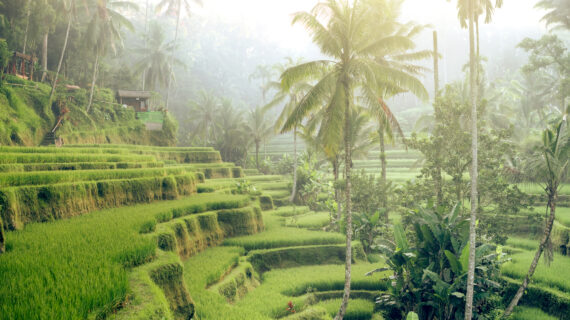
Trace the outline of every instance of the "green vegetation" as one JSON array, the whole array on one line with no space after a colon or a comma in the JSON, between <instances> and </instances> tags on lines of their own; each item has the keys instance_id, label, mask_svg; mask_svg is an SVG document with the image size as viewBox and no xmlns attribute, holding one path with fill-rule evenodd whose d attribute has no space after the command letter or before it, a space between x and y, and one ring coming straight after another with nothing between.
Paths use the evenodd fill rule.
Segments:
<instances>
[{"instance_id":1,"label":"green vegetation","mask_svg":"<svg viewBox=\"0 0 570 320\"><path fill-rule=\"evenodd\" d=\"M269 212L265 212L263 216L266 231L252 236L230 238L224 241L224 245L237 246L243 247L247 250L264 249L307 245L326 244L343 244L344 238L341 234L318 231L311 231L303 229L286 227L281 227L282 219L274 216Z\"/></svg>"},{"instance_id":2,"label":"green vegetation","mask_svg":"<svg viewBox=\"0 0 570 320\"><path fill-rule=\"evenodd\" d=\"M10 314L23 319L38 319L44 317L63 319L86 318L89 313L112 304L117 304L124 300L128 293L127 268L139 265L153 258L157 247L156 238L138 234L142 222L153 218L161 212L191 206L216 207L235 206L235 201L244 198L240 196L196 195L191 198L148 205L99 211L73 219L57 221L49 224L31 224L21 231L9 233L7 245L9 249L7 253L0 256L0 272L4 284L0 290L1 300L7 302L0 305L3 314ZM97 246L98 250L92 250L92 246Z\"/></svg>"},{"instance_id":3,"label":"green vegetation","mask_svg":"<svg viewBox=\"0 0 570 320\"><path fill-rule=\"evenodd\" d=\"M553 316L547 314L541 310L537 308L521 307L517 307L514 312L511 319L516 320L556 320L557 318Z\"/></svg>"}]
</instances>

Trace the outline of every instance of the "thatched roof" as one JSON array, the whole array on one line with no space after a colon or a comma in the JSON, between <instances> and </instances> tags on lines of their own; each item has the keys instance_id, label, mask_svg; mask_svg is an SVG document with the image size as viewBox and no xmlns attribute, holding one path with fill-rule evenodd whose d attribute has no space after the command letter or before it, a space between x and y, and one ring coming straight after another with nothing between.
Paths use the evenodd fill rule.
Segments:
<instances>
[{"instance_id":1,"label":"thatched roof","mask_svg":"<svg viewBox=\"0 0 570 320\"><path fill-rule=\"evenodd\" d=\"M149 91L136 91L122 90L118 90L117 95L118 97L125 98L143 98L148 99L146 98L151 98L151 92Z\"/></svg>"}]
</instances>

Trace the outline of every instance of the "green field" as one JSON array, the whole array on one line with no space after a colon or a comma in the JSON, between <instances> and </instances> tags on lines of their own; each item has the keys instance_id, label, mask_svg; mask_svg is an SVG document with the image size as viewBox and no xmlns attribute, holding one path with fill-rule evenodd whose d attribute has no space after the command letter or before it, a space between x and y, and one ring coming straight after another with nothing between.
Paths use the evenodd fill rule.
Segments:
<instances>
[{"instance_id":1,"label":"green field","mask_svg":"<svg viewBox=\"0 0 570 320\"><path fill-rule=\"evenodd\" d=\"M323 230L330 223L330 213L310 211L309 207L291 205L288 200L291 192L290 176L252 174L247 178L253 187L249 196L232 194L243 181L243 171L231 163L211 162L211 149L203 149L114 146L95 146L70 146L63 149L1 147L8 155L0 174L0 193L21 192L7 204L24 208L24 195L34 190L60 190L46 194L54 198L35 203L39 207L57 203L69 211L69 215L54 215L50 220L28 220L7 232L6 253L0 256L0 319L180 319L194 311L197 319L332 319L338 310L344 282L344 235ZM566 270L570 270L568 258L557 253L550 267L540 263L529 295L516 310L513 319L554 319L557 315L555 307L564 306L570 290ZM345 319L384 319L373 301L386 288L385 273L365 278L364 273L383 265L383 257L374 253L367 258L359 242L354 242L352 296ZM518 234L507 239L506 250L513 260L502 267L503 275L515 283L523 277L538 241ZM399 183L414 178L418 171L412 167L416 154L400 150L389 150L388 177ZM117 200L126 185L105 194L102 188L109 183L132 183L141 179L162 179L139 190L153 195L152 201L131 199L123 203ZM568 207L559 207L555 230L556 242L568 235L570 212ZM377 159L355 161L355 169L377 174ZM271 196L278 205L274 210L260 211L258 195ZM531 300L533 294L550 294L551 307L542 307ZM85 206L83 211L65 203L80 200L102 205ZM84 185L92 185L92 193L75 193L65 191ZM179 176L193 175L192 188L182 190L183 182ZM186 163L184 154L191 158L204 162ZM528 192L540 192L540 188L524 186ZM10 210L3 211L3 220L10 216ZM399 221L401 216L394 213L391 221ZM295 311L287 310L290 301ZM542 212L542 206L536 206L535 211Z\"/></svg>"}]
</instances>

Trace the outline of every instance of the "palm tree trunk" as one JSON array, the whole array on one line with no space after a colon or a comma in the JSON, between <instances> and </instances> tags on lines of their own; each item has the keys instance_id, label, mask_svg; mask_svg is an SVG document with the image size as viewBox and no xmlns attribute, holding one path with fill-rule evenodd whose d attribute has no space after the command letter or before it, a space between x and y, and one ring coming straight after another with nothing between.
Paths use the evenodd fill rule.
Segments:
<instances>
[{"instance_id":1,"label":"palm tree trunk","mask_svg":"<svg viewBox=\"0 0 570 320\"><path fill-rule=\"evenodd\" d=\"M293 131L294 137L294 155L293 180L292 193L290 197L290 201L293 202L295 198L296 194L297 184L297 126L295 126Z\"/></svg>"},{"instance_id":2,"label":"palm tree trunk","mask_svg":"<svg viewBox=\"0 0 570 320\"><path fill-rule=\"evenodd\" d=\"M337 226L340 226L340 222L342 218L341 204L340 193L337 187L337 183L339 178L339 156L335 154L335 158L333 162L334 187L335 196L335 200L337 204Z\"/></svg>"},{"instance_id":3,"label":"palm tree trunk","mask_svg":"<svg viewBox=\"0 0 570 320\"><path fill-rule=\"evenodd\" d=\"M30 4L31 4L31 0L28 0L27 3L27 11L26 24L24 36L24 40L22 53L25 54L26 54L27 41L29 28L30 17L31 13L31 9Z\"/></svg>"},{"instance_id":4,"label":"palm tree trunk","mask_svg":"<svg viewBox=\"0 0 570 320\"><path fill-rule=\"evenodd\" d=\"M174 57L175 50L178 36L180 20L182 12L181 11L182 8L179 8L177 15L177 20L176 24L175 35L172 48L171 51L170 63L171 67L173 65ZM170 91L171 81L173 75L171 73L168 78L167 85L166 106L166 110L170 109L169 108Z\"/></svg>"},{"instance_id":5,"label":"palm tree trunk","mask_svg":"<svg viewBox=\"0 0 570 320\"><path fill-rule=\"evenodd\" d=\"M437 31L433 31L434 62L434 99L437 99L439 95L439 60ZM437 206L441 205L443 201L442 184L442 177L441 168L438 160L433 175L434 185L436 196L436 202ZM440 157L436 155L436 160Z\"/></svg>"},{"instance_id":6,"label":"palm tree trunk","mask_svg":"<svg viewBox=\"0 0 570 320\"><path fill-rule=\"evenodd\" d=\"M434 57L434 97L436 98L438 97L439 87L439 65L438 48L437 31L433 31L433 37Z\"/></svg>"},{"instance_id":7,"label":"palm tree trunk","mask_svg":"<svg viewBox=\"0 0 570 320\"><path fill-rule=\"evenodd\" d=\"M385 188L386 188L387 182L386 164L385 143L384 128L380 122L379 124L379 129L378 129L380 149L381 174L381 182L384 189L382 196L381 194L382 199L381 200L382 205L386 210L387 206L387 196Z\"/></svg>"},{"instance_id":8,"label":"palm tree trunk","mask_svg":"<svg viewBox=\"0 0 570 320\"><path fill-rule=\"evenodd\" d=\"M88 105L86 110L87 114L89 112L92 105L94 93L96 79L97 77L98 68L99 58L99 53L97 48L96 51L96 57L94 65L92 80L90 93Z\"/></svg>"},{"instance_id":9,"label":"palm tree trunk","mask_svg":"<svg viewBox=\"0 0 570 320\"><path fill-rule=\"evenodd\" d=\"M344 136L345 158L345 183L346 181L345 192L346 244L345 269L345 280L342 304L334 320L343 320L348 304L350 294L351 282L351 274L352 252L351 244L352 238L352 224L351 201L351 162L350 127L350 96L348 79L344 79L343 83L345 94L345 113Z\"/></svg>"},{"instance_id":10,"label":"palm tree trunk","mask_svg":"<svg viewBox=\"0 0 570 320\"><path fill-rule=\"evenodd\" d=\"M259 172L259 161L258 157L259 153L259 142L257 141L255 141L255 146L256 152L255 150L256 154L255 157L256 163L256 167Z\"/></svg>"},{"instance_id":11,"label":"palm tree trunk","mask_svg":"<svg viewBox=\"0 0 570 320\"><path fill-rule=\"evenodd\" d=\"M5 251L5 244L4 229L2 219L0 216L0 254L4 253Z\"/></svg>"},{"instance_id":12,"label":"palm tree trunk","mask_svg":"<svg viewBox=\"0 0 570 320\"><path fill-rule=\"evenodd\" d=\"M44 82L47 75L47 64L48 38L49 34L47 30L43 37L42 48L42 73L41 82Z\"/></svg>"},{"instance_id":13,"label":"palm tree trunk","mask_svg":"<svg viewBox=\"0 0 570 320\"><path fill-rule=\"evenodd\" d=\"M477 188L478 168L478 148L477 113L477 75L474 34L474 0L469 0L469 30L470 52L470 87L471 109L472 160L471 163L471 213L470 220L469 243L470 248L469 255L467 286L465 312L465 320L472 320L474 290L476 241L476 226L477 206L478 192Z\"/></svg>"},{"instance_id":14,"label":"palm tree trunk","mask_svg":"<svg viewBox=\"0 0 570 320\"><path fill-rule=\"evenodd\" d=\"M144 43L144 47L145 51L147 49L148 41L148 14L149 4L149 0L146 0L145 7L145 21L144 28L145 36ZM147 68L143 69L142 78L142 88L143 92L145 90L146 80L146 72Z\"/></svg>"},{"instance_id":15,"label":"palm tree trunk","mask_svg":"<svg viewBox=\"0 0 570 320\"><path fill-rule=\"evenodd\" d=\"M55 76L53 81L52 88L50 93L49 100L48 104L51 104L52 99L56 88L58 79L59 73L60 72L68 41L69 35L72 19L72 12L70 7L68 26L67 24L66 34L62 50L58 64Z\"/></svg>"},{"instance_id":16,"label":"palm tree trunk","mask_svg":"<svg viewBox=\"0 0 570 320\"><path fill-rule=\"evenodd\" d=\"M540 258L545 248L550 237L553 226L553 223L555 219L555 213L557 198L557 190L552 190L549 195L548 205L550 209L550 214L546 224L544 228L543 236L539 246L532 262L530 266L526 276L518 290L505 311L503 317L506 318L511 314L513 310L517 305L519 301L522 297L527 287L529 282L535 271L538 264Z\"/></svg>"}]
</instances>

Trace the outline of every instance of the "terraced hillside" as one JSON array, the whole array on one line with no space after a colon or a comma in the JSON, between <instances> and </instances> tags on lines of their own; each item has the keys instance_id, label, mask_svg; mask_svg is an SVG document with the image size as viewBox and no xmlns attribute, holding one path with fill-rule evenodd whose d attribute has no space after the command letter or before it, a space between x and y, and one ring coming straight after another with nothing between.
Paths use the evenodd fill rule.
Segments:
<instances>
[{"instance_id":1,"label":"terraced hillside","mask_svg":"<svg viewBox=\"0 0 570 320\"><path fill-rule=\"evenodd\" d=\"M113 145L85 145L60 148L31 148L1 147L0 197L6 232L6 252L0 256L0 319L220 319L332 319L339 306L344 282L344 234L325 230L331 219L328 212L313 212L308 207L292 205L289 201L291 179L285 176L261 175L250 169L245 179L242 169L221 161L216 151L209 148L169 148ZM566 319L570 309L570 295L564 270L570 267L567 257L557 254L550 270L542 264L514 319ZM374 301L389 285L386 271L367 278L365 272L384 266L382 258L377 255L366 256L360 243L354 242L352 293L346 319L383 319L382 311ZM518 237L511 237L505 249L512 255L512 262L502 266L506 291L517 289L515 284L523 276L537 242L531 239L531 233L520 231ZM555 234L560 241L567 239L567 208L560 208Z\"/></svg>"}]
</instances>

